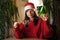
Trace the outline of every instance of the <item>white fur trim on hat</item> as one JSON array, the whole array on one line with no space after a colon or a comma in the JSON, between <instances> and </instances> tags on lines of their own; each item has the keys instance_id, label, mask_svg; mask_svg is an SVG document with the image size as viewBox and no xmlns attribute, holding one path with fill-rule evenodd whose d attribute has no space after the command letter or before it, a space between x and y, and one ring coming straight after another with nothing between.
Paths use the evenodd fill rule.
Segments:
<instances>
[{"instance_id":1,"label":"white fur trim on hat","mask_svg":"<svg viewBox=\"0 0 60 40\"><path fill-rule=\"evenodd\" d=\"M28 7L27 5L24 9L25 13L27 11L25 10L32 9L34 10L34 8L33 8L29 5Z\"/></svg>"}]
</instances>

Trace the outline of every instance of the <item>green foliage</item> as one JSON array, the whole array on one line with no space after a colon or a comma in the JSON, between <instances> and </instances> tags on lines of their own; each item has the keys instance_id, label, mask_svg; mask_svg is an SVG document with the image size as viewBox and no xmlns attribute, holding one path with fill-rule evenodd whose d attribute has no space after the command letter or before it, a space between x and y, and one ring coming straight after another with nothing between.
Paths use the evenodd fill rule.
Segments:
<instances>
[{"instance_id":1,"label":"green foliage","mask_svg":"<svg viewBox=\"0 0 60 40\"><path fill-rule=\"evenodd\" d=\"M49 11L46 5L42 6L40 8L40 13L45 13Z\"/></svg>"},{"instance_id":2,"label":"green foliage","mask_svg":"<svg viewBox=\"0 0 60 40\"><path fill-rule=\"evenodd\" d=\"M17 14L18 12L17 7L13 4L12 0L0 0L0 39L4 39L5 37L5 32L6 26L7 28L12 27L13 19L12 21L12 16L14 16L14 14L17 18Z\"/></svg>"},{"instance_id":3,"label":"green foliage","mask_svg":"<svg viewBox=\"0 0 60 40\"><path fill-rule=\"evenodd\" d=\"M44 14L49 13L51 8L50 7L50 1L48 0L44 0L43 2L43 6L40 6L39 15L40 15Z\"/></svg>"}]
</instances>

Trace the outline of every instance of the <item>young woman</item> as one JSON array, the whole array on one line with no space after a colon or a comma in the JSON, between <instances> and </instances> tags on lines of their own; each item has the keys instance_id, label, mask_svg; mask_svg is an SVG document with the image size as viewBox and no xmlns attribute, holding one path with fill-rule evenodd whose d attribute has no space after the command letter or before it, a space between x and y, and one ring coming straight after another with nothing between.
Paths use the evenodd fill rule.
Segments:
<instances>
[{"instance_id":1,"label":"young woman","mask_svg":"<svg viewBox=\"0 0 60 40\"><path fill-rule=\"evenodd\" d=\"M24 8L25 12L25 18L23 22L21 23L15 22L14 25L14 35L15 37L20 39L21 38L36 38L43 39L52 38L53 32L52 28L50 26L47 22L47 20L44 20L44 18L41 19L41 18L37 16L34 10L34 8L35 8L33 3L27 3ZM45 18L48 19L48 17Z\"/></svg>"}]
</instances>

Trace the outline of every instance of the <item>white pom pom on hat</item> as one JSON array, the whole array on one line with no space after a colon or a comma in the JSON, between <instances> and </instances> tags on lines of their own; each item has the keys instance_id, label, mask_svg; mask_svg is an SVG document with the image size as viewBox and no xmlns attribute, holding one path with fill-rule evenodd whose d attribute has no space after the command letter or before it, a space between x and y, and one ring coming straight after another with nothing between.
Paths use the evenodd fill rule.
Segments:
<instances>
[{"instance_id":1,"label":"white pom pom on hat","mask_svg":"<svg viewBox=\"0 0 60 40\"><path fill-rule=\"evenodd\" d=\"M28 3L25 4L24 8L24 12L25 12L29 9L33 9L33 11L35 7L33 3L28 2Z\"/></svg>"}]
</instances>

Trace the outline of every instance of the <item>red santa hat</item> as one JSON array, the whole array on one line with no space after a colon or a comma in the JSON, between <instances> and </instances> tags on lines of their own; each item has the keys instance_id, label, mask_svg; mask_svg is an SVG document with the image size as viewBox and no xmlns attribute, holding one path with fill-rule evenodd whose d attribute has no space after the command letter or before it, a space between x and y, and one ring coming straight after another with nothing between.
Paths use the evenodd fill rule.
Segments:
<instances>
[{"instance_id":1,"label":"red santa hat","mask_svg":"<svg viewBox=\"0 0 60 40\"><path fill-rule=\"evenodd\" d=\"M29 2L30 3L26 3L24 7L24 9L25 13L28 9L33 9L33 11L35 7L34 4Z\"/></svg>"}]
</instances>

